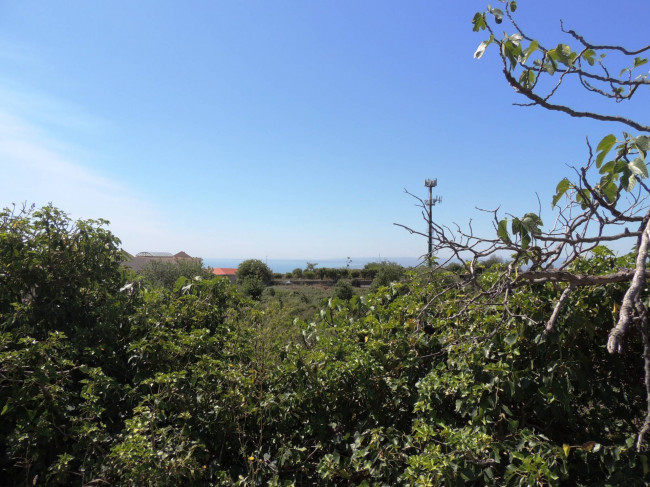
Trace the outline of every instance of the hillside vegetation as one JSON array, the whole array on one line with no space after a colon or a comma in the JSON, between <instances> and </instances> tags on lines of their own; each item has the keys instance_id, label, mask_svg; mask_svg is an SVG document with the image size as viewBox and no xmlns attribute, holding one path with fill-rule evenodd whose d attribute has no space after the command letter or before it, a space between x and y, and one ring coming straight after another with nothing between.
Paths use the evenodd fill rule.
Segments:
<instances>
[{"instance_id":1,"label":"hillside vegetation","mask_svg":"<svg viewBox=\"0 0 650 487\"><path fill-rule=\"evenodd\" d=\"M643 484L648 467L645 454L636 452L633 444L645 398L639 359L620 361L602 347L622 286L576 291L560 331L550 336L521 316L546 317L560 291L553 283L519 288L511 304L512 317L504 321L501 310L480 300L460 315L463 290L448 286L459 278L448 272L410 274L402 281L349 301L332 298L308 321L284 313L277 299L253 301L243 296L227 279L179 279L173 291L148 285L120 266L119 241L97 221L71 221L60 211L49 206L37 211L4 211L0 216L0 326L1 475L9 485L365 485L559 484L592 485L597 480L616 485ZM603 248L577 265L596 275L626 264ZM445 292L445 308L427 307L431 297ZM629 354L640 358L642 346L637 339L629 342ZM479 276L484 283L494 279L500 266Z\"/></svg>"}]
</instances>

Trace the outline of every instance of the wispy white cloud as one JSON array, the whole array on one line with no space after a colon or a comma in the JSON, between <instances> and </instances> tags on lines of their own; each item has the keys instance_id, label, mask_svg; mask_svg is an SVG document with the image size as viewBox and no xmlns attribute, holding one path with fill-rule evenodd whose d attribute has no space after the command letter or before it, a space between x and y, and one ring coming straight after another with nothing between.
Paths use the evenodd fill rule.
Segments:
<instances>
[{"instance_id":1,"label":"wispy white cloud","mask_svg":"<svg viewBox=\"0 0 650 487\"><path fill-rule=\"evenodd\" d=\"M167 236L176 234L170 230L163 214L135 189L85 166L82 161L76 160L72 154L83 152L50 134L47 130L23 116L15 114L0 105L0 196L0 206L24 202L41 206L51 202L74 218L104 218L110 220L112 231L123 240L123 246L129 250L136 251L141 249L174 246L173 242L167 242ZM57 103L62 111L65 105ZM80 117L76 119L83 123Z\"/></svg>"},{"instance_id":2,"label":"wispy white cloud","mask_svg":"<svg viewBox=\"0 0 650 487\"><path fill-rule=\"evenodd\" d=\"M7 113L18 114L32 125L45 129L60 129L72 131L78 135L106 133L112 131L113 125L107 120L88 112L83 106L65 100L65 102L36 91L28 91L14 84L9 80L0 78L0 105Z\"/></svg>"}]
</instances>

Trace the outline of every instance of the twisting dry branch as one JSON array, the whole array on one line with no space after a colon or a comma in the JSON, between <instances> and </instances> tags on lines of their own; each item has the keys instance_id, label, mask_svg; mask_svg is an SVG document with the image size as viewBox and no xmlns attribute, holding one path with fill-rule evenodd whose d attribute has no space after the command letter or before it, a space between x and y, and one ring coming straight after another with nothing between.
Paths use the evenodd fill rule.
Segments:
<instances>
[{"instance_id":1,"label":"twisting dry branch","mask_svg":"<svg viewBox=\"0 0 650 487\"><path fill-rule=\"evenodd\" d=\"M555 306L554 310L551 316L547 322L545 328L546 333L552 332L556 323L561 310L563 306L570 294L574 288L574 284L570 283L564 290Z\"/></svg>"},{"instance_id":2,"label":"twisting dry branch","mask_svg":"<svg viewBox=\"0 0 650 487\"><path fill-rule=\"evenodd\" d=\"M641 451L645 436L650 429L650 339L648 335L647 322L647 311L645 307L641 302L638 309L640 318L638 327L642 337L643 347L644 371L644 382L646 393L646 413L643 424L639 431L637 438L636 447L637 451Z\"/></svg>"},{"instance_id":3,"label":"twisting dry branch","mask_svg":"<svg viewBox=\"0 0 650 487\"><path fill-rule=\"evenodd\" d=\"M563 32L569 34L581 43L585 48L595 50L602 51L606 50L619 51L628 56L635 56L642 53L650 50L650 45L641 48L637 50L632 51L622 46L610 45L598 45L592 44L586 41L583 36L579 35L573 29L565 30L562 21L561 26Z\"/></svg>"},{"instance_id":4,"label":"twisting dry branch","mask_svg":"<svg viewBox=\"0 0 650 487\"><path fill-rule=\"evenodd\" d=\"M616 325L610 332L608 339L607 348L610 353L622 353L622 339L628 328L632 323L634 316L634 312L638 307L640 303L640 297L646 282L646 263L648 255L648 247L650 244L650 219L648 219L641 240L637 253L634 274L630 285L625 294L622 302L618 321Z\"/></svg>"},{"instance_id":5,"label":"twisting dry branch","mask_svg":"<svg viewBox=\"0 0 650 487\"><path fill-rule=\"evenodd\" d=\"M621 123L642 132L650 132L650 126L639 123L626 117L613 115L608 115L587 111L579 111L565 105L555 104L551 103L543 97L524 87L514 78L505 67L503 73L506 79L515 90L531 100L533 105L538 105L551 111L558 111L563 112L573 117L580 118L590 118L596 120L610 122L616 122ZM530 105L516 104L522 106L528 106Z\"/></svg>"}]
</instances>

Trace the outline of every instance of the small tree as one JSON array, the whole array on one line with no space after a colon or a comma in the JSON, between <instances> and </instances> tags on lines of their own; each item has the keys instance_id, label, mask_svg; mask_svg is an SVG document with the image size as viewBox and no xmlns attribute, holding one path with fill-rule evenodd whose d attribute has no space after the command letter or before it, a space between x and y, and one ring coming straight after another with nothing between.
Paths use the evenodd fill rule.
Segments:
<instances>
[{"instance_id":1,"label":"small tree","mask_svg":"<svg viewBox=\"0 0 650 487\"><path fill-rule=\"evenodd\" d=\"M273 278L273 272L267 265L260 260L255 259L244 260L238 267L237 276L237 282L242 283L249 278L255 278L260 281L264 285L269 285Z\"/></svg>"},{"instance_id":2,"label":"small tree","mask_svg":"<svg viewBox=\"0 0 650 487\"><path fill-rule=\"evenodd\" d=\"M260 299L266 286L258 277L252 275L245 278L241 281L241 289L244 294L256 300Z\"/></svg>"},{"instance_id":3,"label":"small tree","mask_svg":"<svg viewBox=\"0 0 650 487\"><path fill-rule=\"evenodd\" d=\"M30 208L6 208L0 211L0 323L11 323L12 327L40 340L48 336L48 332L61 331L79 339L83 335L89 338L92 334L91 329L106 327L104 314L111 317L120 306L114 304L124 298L118 291L124 282L124 272L120 265L124 254L119 248L120 240L104 227L109 223L104 220L82 220L74 221L64 212L50 205L37 210Z\"/></svg>"},{"instance_id":4,"label":"small tree","mask_svg":"<svg viewBox=\"0 0 650 487\"><path fill-rule=\"evenodd\" d=\"M352 284L348 280L342 279L337 282L338 283L334 286L333 295L335 298L340 299L346 301L350 300L355 294Z\"/></svg>"},{"instance_id":5,"label":"small tree","mask_svg":"<svg viewBox=\"0 0 650 487\"><path fill-rule=\"evenodd\" d=\"M404 276L405 268L395 262L387 261L383 261L378 263L372 263L365 265L368 269L372 270L374 277L371 287L372 290L375 290L382 286L386 286L393 282L399 281Z\"/></svg>"}]
</instances>

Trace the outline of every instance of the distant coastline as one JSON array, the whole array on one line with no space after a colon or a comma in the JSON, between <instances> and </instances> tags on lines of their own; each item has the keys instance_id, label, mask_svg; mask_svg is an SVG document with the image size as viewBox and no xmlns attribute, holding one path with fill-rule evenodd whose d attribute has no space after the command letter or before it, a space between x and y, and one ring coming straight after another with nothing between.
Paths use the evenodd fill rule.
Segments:
<instances>
[{"instance_id":1,"label":"distant coastline","mask_svg":"<svg viewBox=\"0 0 650 487\"><path fill-rule=\"evenodd\" d=\"M319 268L327 267L332 268L337 268L346 267L348 263L346 258L326 259L271 259L259 258L264 262L276 273L283 273L290 272L297 268L305 269L307 262L316 263ZM352 269L359 269L364 267L367 263L383 261L385 260L395 262L403 266L408 267L416 266L422 263L421 259L417 257L352 257L349 266ZM227 258L211 258L203 258L203 265L207 267L218 268L236 268L242 262L247 259L243 258L239 259Z\"/></svg>"}]
</instances>

